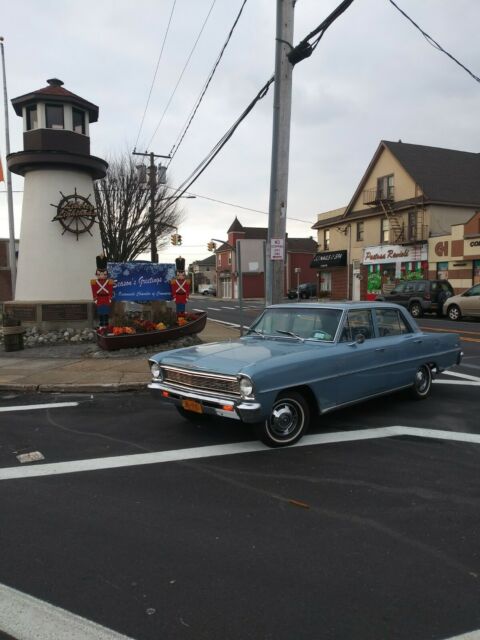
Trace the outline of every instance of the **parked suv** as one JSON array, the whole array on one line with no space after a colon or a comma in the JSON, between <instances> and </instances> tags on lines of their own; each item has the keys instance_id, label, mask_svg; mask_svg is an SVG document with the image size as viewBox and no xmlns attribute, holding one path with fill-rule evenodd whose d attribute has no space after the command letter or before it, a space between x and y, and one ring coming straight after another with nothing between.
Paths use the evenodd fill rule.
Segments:
<instances>
[{"instance_id":1,"label":"parked suv","mask_svg":"<svg viewBox=\"0 0 480 640\"><path fill-rule=\"evenodd\" d=\"M398 283L392 291L388 294L376 297L376 300L392 302L399 304L407 308L414 318L419 318L425 313L435 313L442 315L443 304L447 298L454 295L454 291L450 283L446 280L408 280Z\"/></svg>"},{"instance_id":2,"label":"parked suv","mask_svg":"<svg viewBox=\"0 0 480 640\"><path fill-rule=\"evenodd\" d=\"M298 288L298 293L296 288L288 290L288 298L293 299L298 297L302 299L307 299L311 297L316 297L317 293L317 288L316 283L301 283Z\"/></svg>"}]
</instances>

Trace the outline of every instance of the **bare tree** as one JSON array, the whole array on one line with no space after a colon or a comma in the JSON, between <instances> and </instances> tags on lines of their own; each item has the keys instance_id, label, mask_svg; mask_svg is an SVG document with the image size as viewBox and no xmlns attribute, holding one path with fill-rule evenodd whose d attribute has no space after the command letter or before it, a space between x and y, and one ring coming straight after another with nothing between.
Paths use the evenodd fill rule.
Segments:
<instances>
[{"instance_id":1,"label":"bare tree","mask_svg":"<svg viewBox=\"0 0 480 640\"><path fill-rule=\"evenodd\" d=\"M109 167L106 177L94 183L94 193L103 249L109 260L115 262L126 262L136 259L141 253L150 253L151 233L150 185L139 181L135 165L130 156L126 155L109 161ZM159 251L168 244L170 235L181 222L183 215L181 210L168 193L167 186L156 183L154 212L156 243Z\"/></svg>"}]
</instances>

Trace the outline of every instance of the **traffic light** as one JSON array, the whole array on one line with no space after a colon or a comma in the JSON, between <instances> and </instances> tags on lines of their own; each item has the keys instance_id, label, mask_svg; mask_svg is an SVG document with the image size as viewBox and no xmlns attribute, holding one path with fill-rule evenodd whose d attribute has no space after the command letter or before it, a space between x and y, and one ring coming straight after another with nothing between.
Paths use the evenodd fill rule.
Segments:
<instances>
[{"instance_id":1,"label":"traffic light","mask_svg":"<svg viewBox=\"0 0 480 640\"><path fill-rule=\"evenodd\" d=\"M212 241L209 241L207 245L208 250L214 252L216 248L216 243Z\"/></svg>"},{"instance_id":2,"label":"traffic light","mask_svg":"<svg viewBox=\"0 0 480 640\"><path fill-rule=\"evenodd\" d=\"M181 245L182 243L182 236L178 234L176 234L176 243L177 245Z\"/></svg>"},{"instance_id":3,"label":"traffic light","mask_svg":"<svg viewBox=\"0 0 480 640\"><path fill-rule=\"evenodd\" d=\"M171 237L171 244L173 245L177 245L177 234L172 234Z\"/></svg>"}]
</instances>

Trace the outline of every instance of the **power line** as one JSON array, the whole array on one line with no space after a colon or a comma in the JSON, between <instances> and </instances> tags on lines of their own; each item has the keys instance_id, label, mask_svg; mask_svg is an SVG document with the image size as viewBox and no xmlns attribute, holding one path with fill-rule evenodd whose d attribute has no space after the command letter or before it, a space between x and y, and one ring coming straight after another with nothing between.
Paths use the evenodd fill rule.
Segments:
<instances>
[{"instance_id":1,"label":"power line","mask_svg":"<svg viewBox=\"0 0 480 640\"><path fill-rule=\"evenodd\" d=\"M466 71L475 81L480 82L480 78L471 71L463 64L451 54L447 51L436 41L427 33L410 17L392 0L388 1L408 20L413 24L416 29L418 29L425 38L429 44L439 51L446 55L458 65Z\"/></svg>"},{"instance_id":2,"label":"power line","mask_svg":"<svg viewBox=\"0 0 480 640\"><path fill-rule=\"evenodd\" d=\"M259 213L265 215L269 215L268 212L248 207L234 203L213 198L209 196L202 195L189 191L184 192L190 195L197 197L195 198L203 199L229 206L251 212L255 213ZM287 216L289 220L300 222L311 225L313 221L309 220L305 220ZM176 188L167 186L168 190L169 189L175 190Z\"/></svg>"},{"instance_id":3,"label":"power line","mask_svg":"<svg viewBox=\"0 0 480 640\"><path fill-rule=\"evenodd\" d=\"M150 148L152 142L160 126L169 107L171 103L182 78L198 43L201 36L212 11L215 4L217 0L213 0L209 10L193 46L182 70L176 84L164 110L154 131L147 145L147 148Z\"/></svg>"},{"instance_id":4,"label":"power line","mask_svg":"<svg viewBox=\"0 0 480 640\"><path fill-rule=\"evenodd\" d=\"M173 14L177 0L174 0L173 3L165 33L160 52L153 77L148 96L143 115L141 121L136 141L134 147L136 149L140 136L149 104L152 92L155 82L159 66L162 56L165 44L169 30L172 19Z\"/></svg>"},{"instance_id":5,"label":"power line","mask_svg":"<svg viewBox=\"0 0 480 640\"><path fill-rule=\"evenodd\" d=\"M243 0L241 7L226 39L203 88L191 112L182 128L178 137L174 144L170 153L171 157L169 164L170 165L182 142L194 118L206 92L214 75L237 24L240 18L247 0Z\"/></svg>"},{"instance_id":6,"label":"power line","mask_svg":"<svg viewBox=\"0 0 480 640\"><path fill-rule=\"evenodd\" d=\"M179 199L207 168L232 136L240 124L251 111L254 107L268 92L270 86L274 81L274 76L272 76L261 89L235 122L216 144L207 155L177 189L178 195L174 194L175 199L174 202Z\"/></svg>"}]
</instances>

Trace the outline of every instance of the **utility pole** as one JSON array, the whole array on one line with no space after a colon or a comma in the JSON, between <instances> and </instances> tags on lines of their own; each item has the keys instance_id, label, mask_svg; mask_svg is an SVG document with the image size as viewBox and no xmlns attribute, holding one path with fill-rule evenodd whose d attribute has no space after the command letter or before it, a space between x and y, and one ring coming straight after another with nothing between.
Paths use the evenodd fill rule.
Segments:
<instances>
[{"instance_id":1,"label":"utility pole","mask_svg":"<svg viewBox=\"0 0 480 640\"><path fill-rule=\"evenodd\" d=\"M171 155L163 155L155 154L152 152L147 152L141 153L134 150L133 155L141 156L150 158L149 176L150 198L150 233L151 255L151 263L158 263L157 241L156 232L155 209L155 197L157 181L157 175L155 162L155 158L165 158L169 159Z\"/></svg>"},{"instance_id":2,"label":"utility pole","mask_svg":"<svg viewBox=\"0 0 480 640\"><path fill-rule=\"evenodd\" d=\"M294 13L295 0L277 0L276 41L273 127L268 232L266 270L266 304L273 304L281 302L284 294L286 236L286 217L288 182L289 152L292 89L292 74L293 66L287 56L293 47Z\"/></svg>"},{"instance_id":3,"label":"utility pole","mask_svg":"<svg viewBox=\"0 0 480 640\"><path fill-rule=\"evenodd\" d=\"M13 199L11 173L6 165L5 170L7 194L9 229L9 259L11 275L12 298L15 298L16 274L16 263L15 240L14 222ZM5 63L5 59L3 37L0 37L0 44L2 60L4 101L5 125L5 134L6 156L10 155L9 119L8 114L8 102L6 76Z\"/></svg>"}]
</instances>

